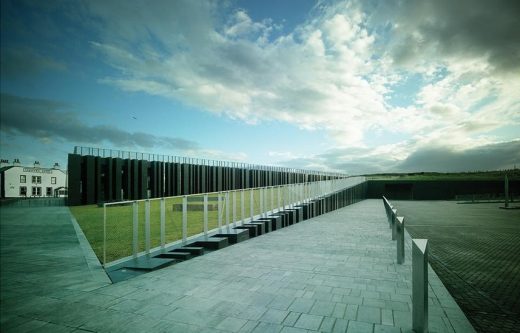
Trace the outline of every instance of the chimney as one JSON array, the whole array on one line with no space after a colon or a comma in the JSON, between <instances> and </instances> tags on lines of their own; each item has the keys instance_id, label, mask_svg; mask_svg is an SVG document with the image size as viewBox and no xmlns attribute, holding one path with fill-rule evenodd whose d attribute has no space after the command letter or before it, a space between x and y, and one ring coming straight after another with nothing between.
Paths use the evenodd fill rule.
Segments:
<instances>
[{"instance_id":1,"label":"chimney","mask_svg":"<svg viewBox=\"0 0 520 333\"><path fill-rule=\"evenodd\" d=\"M40 165L39 161L35 161L34 163L34 167L36 168L41 166Z\"/></svg>"},{"instance_id":2,"label":"chimney","mask_svg":"<svg viewBox=\"0 0 520 333\"><path fill-rule=\"evenodd\" d=\"M19 159L17 158L15 158L13 162L13 166L20 166L21 164Z\"/></svg>"},{"instance_id":3,"label":"chimney","mask_svg":"<svg viewBox=\"0 0 520 333\"><path fill-rule=\"evenodd\" d=\"M0 162L0 167L8 166L9 162L9 160L5 159L1 159Z\"/></svg>"},{"instance_id":4,"label":"chimney","mask_svg":"<svg viewBox=\"0 0 520 333\"><path fill-rule=\"evenodd\" d=\"M58 162L56 162L53 167L53 169L58 170L59 170L60 166Z\"/></svg>"}]
</instances>

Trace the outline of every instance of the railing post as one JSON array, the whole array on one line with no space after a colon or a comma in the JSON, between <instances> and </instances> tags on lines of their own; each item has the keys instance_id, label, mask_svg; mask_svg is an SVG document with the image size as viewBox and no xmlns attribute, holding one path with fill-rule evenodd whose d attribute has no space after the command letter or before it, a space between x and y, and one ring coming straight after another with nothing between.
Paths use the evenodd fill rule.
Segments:
<instances>
[{"instance_id":1,"label":"railing post","mask_svg":"<svg viewBox=\"0 0 520 333\"><path fill-rule=\"evenodd\" d=\"M103 266L107 265L106 264L106 221L107 223L106 203L104 203L103 206Z\"/></svg>"},{"instance_id":2,"label":"railing post","mask_svg":"<svg viewBox=\"0 0 520 333\"><path fill-rule=\"evenodd\" d=\"M413 239L412 244L412 306L413 330L417 333L424 333L428 332L428 239Z\"/></svg>"},{"instance_id":3,"label":"railing post","mask_svg":"<svg viewBox=\"0 0 520 333\"><path fill-rule=\"evenodd\" d=\"M245 221L245 199L244 192L246 192L242 189L240 193L241 193L241 219L242 225Z\"/></svg>"},{"instance_id":4,"label":"railing post","mask_svg":"<svg viewBox=\"0 0 520 333\"><path fill-rule=\"evenodd\" d=\"M182 243L185 245L187 241L187 196L183 196L182 203Z\"/></svg>"},{"instance_id":5,"label":"railing post","mask_svg":"<svg viewBox=\"0 0 520 333\"><path fill-rule=\"evenodd\" d=\"M259 201L260 213L260 217L263 217L264 206L263 193L263 188L259 188Z\"/></svg>"},{"instance_id":6,"label":"railing post","mask_svg":"<svg viewBox=\"0 0 520 333\"><path fill-rule=\"evenodd\" d=\"M230 207L229 190L225 195L225 200L226 218L226 226L229 231L230 213Z\"/></svg>"},{"instance_id":7,"label":"railing post","mask_svg":"<svg viewBox=\"0 0 520 333\"><path fill-rule=\"evenodd\" d=\"M165 239L165 217L166 213L165 204L165 198L161 198L160 203L160 228L161 236L160 234L161 240L161 248L164 249L165 247L166 240Z\"/></svg>"},{"instance_id":8,"label":"railing post","mask_svg":"<svg viewBox=\"0 0 520 333\"><path fill-rule=\"evenodd\" d=\"M263 195L264 201L263 199L264 205L264 212L263 217L265 218L267 217L268 205L268 189L266 186L263 190Z\"/></svg>"},{"instance_id":9,"label":"railing post","mask_svg":"<svg viewBox=\"0 0 520 333\"><path fill-rule=\"evenodd\" d=\"M250 189L250 211L251 223L254 219L254 190L252 189Z\"/></svg>"},{"instance_id":10,"label":"railing post","mask_svg":"<svg viewBox=\"0 0 520 333\"><path fill-rule=\"evenodd\" d=\"M270 207L271 209L270 208L271 213L274 213L274 187L271 187L270 190Z\"/></svg>"},{"instance_id":11,"label":"railing post","mask_svg":"<svg viewBox=\"0 0 520 333\"><path fill-rule=\"evenodd\" d=\"M281 211L282 210L281 201L282 197L281 199L281 186L278 186L277 189L277 193L278 211Z\"/></svg>"},{"instance_id":12,"label":"railing post","mask_svg":"<svg viewBox=\"0 0 520 333\"><path fill-rule=\"evenodd\" d=\"M236 227L236 219L237 215L236 208L236 191L235 189L232 193L232 197L233 203L232 202L233 216L233 227Z\"/></svg>"},{"instance_id":13,"label":"railing post","mask_svg":"<svg viewBox=\"0 0 520 333\"><path fill-rule=\"evenodd\" d=\"M150 255L151 242L150 223L150 200L146 200L145 203L145 247L146 255Z\"/></svg>"},{"instance_id":14,"label":"railing post","mask_svg":"<svg viewBox=\"0 0 520 333\"><path fill-rule=\"evenodd\" d=\"M208 194L204 194L203 205L204 205L203 209L204 229L204 235L207 236L208 232Z\"/></svg>"},{"instance_id":15,"label":"railing post","mask_svg":"<svg viewBox=\"0 0 520 333\"><path fill-rule=\"evenodd\" d=\"M264 197L264 214L263 216L264 218L267 217L268 205L268 189L267 187L263 189Z\"/></svg>"},{"instance_id":16,"label":"railing post","mask_svg":"<svg viewBox=\"0 0 520 333\"><path fill-rule=\"evenodd\" d=\"M396 209L392 209L391 221L392 233L392 240L396 240L396 223L397 211Z\"/></svg>"},{"instance_id":17,"label":"railing post","mask_svg":"<svg viewBox=\"0 0 520 333\"><path fill-rule=\"evenodd\" d=\"M218 225L219 231L221 231L222 225L222 205L221 194L219 191L217 198L218 198L217 200L218 218Z\"/></svg>"},{"instance_id":18,"label":"railing post","mask_svg":"<svg viewBox=\"0 0 520 333\"><path fill-rule=\"evenodd\" d=\"M397 240L396 244L397 254L397 263L399 264L403 264L405 260L404 242L405 234L404 217L397 217L396 220L396 226Z\"/></svg>"},{"instance_id":19,"label":"railing post","mask_svg":"<svg viewBox=\"0 0 520 333\"><path fill-rule=\"evenodd\" d=\"M137 258L138 248L138 205L136 201L134 201L133 204L133 239L132 243L133 247L133 255L134 259Z\"/></svg>"}]
</instances>

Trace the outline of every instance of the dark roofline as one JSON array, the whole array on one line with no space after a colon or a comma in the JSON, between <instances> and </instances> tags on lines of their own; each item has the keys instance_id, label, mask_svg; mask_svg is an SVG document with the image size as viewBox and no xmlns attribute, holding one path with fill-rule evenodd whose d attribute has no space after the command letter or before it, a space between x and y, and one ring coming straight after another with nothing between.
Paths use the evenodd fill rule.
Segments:
<instances>
[{"instance_id":1,"label":"dark roofline","mask_svg":"<svg viewBox=\"0 0 520 333\"><path fill-rule=\"evenodd\" d=\"M3 172L9 169L15 167L11 165L12 166L7 166L0 168L0 172Z\"/></svg>"}]
</instances>

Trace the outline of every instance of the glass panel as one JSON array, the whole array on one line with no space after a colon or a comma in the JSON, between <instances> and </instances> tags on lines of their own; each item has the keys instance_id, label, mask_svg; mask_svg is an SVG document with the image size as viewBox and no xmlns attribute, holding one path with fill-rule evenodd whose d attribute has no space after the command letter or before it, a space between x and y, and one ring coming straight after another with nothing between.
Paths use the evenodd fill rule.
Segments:
<instances>
[{"instance_id":1,"label":"glass panel","mask_svg":"<svg viewBox=\"0 0 520 333\"><path fill-rule=\"evenodd\" d=\"M93 250L101 263L103 260L103 207L99 207L96 205L89 205L87 206L71 206L70 209L88 240Z\"/></svg>"},{"instance_id":2,"label":"glass panel","mask_svg":"<svg viewBox=\"0 0 520 333\"><path fill-rule=\"evenodd\" d=\"M214 193L216 194L212 194L208 195L208 230L210 231L218 227L218 194Z\"/></svg>"},{"instance_id":3,"label":"glass panel","mask_svg":"<svg viewBox=\"0 0 520 333\"><path fill-rule=\"evenodd\" d=\"M106 208L106 259L108 263L121 258L132 255L133 223L133 214L132 203L126 203L124 204L108 206ZM93 249L102 261L103 247L103 209L101 206L97 215L97 224L93 221L96 225L95 230L96 243L99 242L100 255L96 249ZM92 243L89 238L90 243Z\"/></svg>"},{"instance_id":4,"label":"glass panel","mask_svg":"<svg viewBox=\"0 0 520 333\"><path fill-rule=\"evenodd\" d=\"M188 211L187 222L188 231L187 235L188 237L202 233L204 232L203 224L204 220L203 219L203 205L204 195L192 195L187 197L188 201L188 205L187 207Z\"/></svg>"},{"instance_id":5,"label":"glass panel","mask_svg":"<svg viewBox=\"0 0 520 333\"><path fill-rule=\"evenodd\" d=\"M166 235L165 240L167 244L182 239L182 197L180 196L178 197L171 197L165 199L165 229Z\"/></svg>"},{"instance_id":6,"label":"glass panel","mask_svg":"<svg viewBox=\"0 0 520 333\"><path fill-rule=\"evenodd\" d=\"M157 247L161 245L160 242L161 241L160 236L160 212L161 200L150 200L150 222L151 244L151 248Z\"/></svg>"},{"instance_id":7,"label":"glass panel","mask_svg":"<svg viewBox=\"0 0 520 333\"><path fill-rule=\"evenodd\" d=\"M261 197L261 191L259 188L254 190L254 207L255 215L257 215L261 214L261 207L260 203Z\"/></svg>"}]
</instances>

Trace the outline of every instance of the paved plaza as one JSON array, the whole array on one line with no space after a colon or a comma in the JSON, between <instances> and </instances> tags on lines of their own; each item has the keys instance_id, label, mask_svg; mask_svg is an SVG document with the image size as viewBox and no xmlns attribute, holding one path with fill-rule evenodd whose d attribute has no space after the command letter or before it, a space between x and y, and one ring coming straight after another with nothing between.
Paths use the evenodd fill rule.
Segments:
<instances>
[{"instance_id":1,"label":"paved plaza","mask_svg":"<svg viewBox=\"0 0 520 333\"><path fill-rule=\"evenodd\" d=\"M481 332L518 332L520 325L520 209L505 210L498 208L504 203L458 204L452 201L392 201L399 214L406 216L407 229L414 237L430 239L430 263L445 283L450 292L464 311L476 329Z\"/></svg>"},{"instance_id":2,"label":"paved plaza","mask_svg":"<svg viewBox=\"0 0 520 333\"><path fill-rule=\"evenodd\" d=\"M67 207L19 209L1 208L1 328L3 332L297 332L407 332L411 330L411 239L407 237L405 265L396 265L396 252L381 200L366 200L359 203L235 245L156 271L115 284L110 283L73 221ZM473 332L473 328L434 272L430 268L429 325L431 332Z\"/></svg>"}]
</instances>

